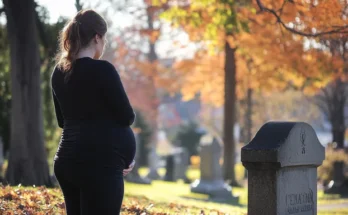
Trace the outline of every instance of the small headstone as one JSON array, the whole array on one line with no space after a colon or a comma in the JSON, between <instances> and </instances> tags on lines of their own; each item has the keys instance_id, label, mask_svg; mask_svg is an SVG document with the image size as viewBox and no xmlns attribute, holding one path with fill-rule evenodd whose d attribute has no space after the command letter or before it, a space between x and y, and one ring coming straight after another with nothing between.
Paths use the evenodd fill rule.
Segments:
<instances>
[{"instance_id":1,"label":"small headstone","mask_svg":"<svg viewBox=\"0 0 348 215\"><path fill-rule=\"evenodd\" d=\"M149 172L147 176L147 178L154 180L157 180L161 178L161 177L158 173L158 165L160 160L155 148L152 148L149 153L148 155L149 165Z\"/></svg>"},{"instance_id":2,"label":"small headstone","mask_svg":"<svg viewBox=\"0 0 348 215\"><path fill-rule=\"evenodd\" d=\"M320 143L315 132L311 126L305 123L285 122L271 122L265 124L258 132L252 141L247 145L242 148L242 159L243 165L248 169L248 215L310 215L317 214L317 167L320 166L325 158L325 152L324 148Z\"/></svg>"},{"instance_id":3,"label":"small headstone","mask_svg":"<svg viewBox=\"0 0 348 215\"><path fill-rule=\"evenodd\" d=\"M166 158L166 172L164 177L164 181L169 181L173 182L176 181L174 177L174 156L176 155L171 154L173 155L168 155Z\"/></svg>"},{"instance_id":4,"label":"small headstone","mask_svg":"<svg viewBox=\"0 0 348 215\"><path fill-rule=\"evenodd\" d=\"M177 147L172 154L168 155L166 158L166 173L164 179L166 181L176 181L180 179L184 180L185 183L189 183L191 181L187 178L186 174L189 163L189 154L187 150L187 149L181 147Z\"/></svg>"},{"instance_id":5,"label":"small headstone","mask_svg":"<svg viewBox=\"0 0 348 215\"><path fill-rule=\"evenodd\" d=\"M141 177L139 174L139 161L141 152L140 148L141 149L139 145L140 145L140 141L138 135L135 135L136 141L136 149L135 162L136 160L135 165L133 169L125 178L128 181L133 183L142 184L151 184L151 180L147 178Z\"/></svg>"},{"instance_id":6,"label":"small headstone","mask_svg":"<svg viewBox=\"0 0 348 215\"><path fill-rule=\"evenodd\" d=\"M178 151L174 159L174 179L177 180L181 179L184 180L185 183L190 183L190 181L187 177L186 173L189 165L189 153L187 149L182 147L177 148Z\"/></svg>"},{"instance_id":7,"label":"small headstone","mask_svg":"<svg viewBox=\"0 0 348 215\"><path fill-rule=\"evenodd\" d=\"M205 194L209 195L210 199L214 201L223 201L236 200L236 197L232 197L232 188L224 182L222 175L222 170L219 161L221 157L221 147L216 138L214 138L211 134L207 134L202 137L200 143L200 174L202 176L191 184L191 192Z\"/></svg>"},{"instance_id":8,"label":"small headstone","mask_svg":"<svg viewBox=\"0 0 348 215\"><path fill-rule=\"evenodd\" d=\"M345 177L344 172L343 174L344 166L344 162L342 161L338 162L334 162L333 167L333 173L334 171L333 180L328 184L327 188L325 188L324 192L328 194L339 194L345 196L347 196L348 194L348 181Z\"/></svg>"}]
</instances>

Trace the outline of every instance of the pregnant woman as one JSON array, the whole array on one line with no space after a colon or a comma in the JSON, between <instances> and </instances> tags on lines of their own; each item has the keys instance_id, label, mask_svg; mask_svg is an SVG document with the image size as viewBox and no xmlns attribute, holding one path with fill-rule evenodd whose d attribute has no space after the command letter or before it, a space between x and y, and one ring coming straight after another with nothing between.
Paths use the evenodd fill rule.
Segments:
<instances>
[{"instance_id":1,"label":"pregnant woman","mask_svg":"<svg viewBox=\"0 0 348 215\"><path fill-rule=\"evenodd\" d=\"M58 124L63 129L61 139L54 160L54 172L64 196L67 215L115 215L120 213L124 192L124 185L123 176L129 173L134 166L135 146L135 140L134 135L130 127L134 121L135 115L126 94L119 76L113 65L106 61L100 60L106 42L105 35L107 31L107 25L104 19L93 10L85 10L79 12L65 27L61 32L60 39L60 51L57 58L57 65L51 76L52 91Z\"/></svg>"}]
</instances>

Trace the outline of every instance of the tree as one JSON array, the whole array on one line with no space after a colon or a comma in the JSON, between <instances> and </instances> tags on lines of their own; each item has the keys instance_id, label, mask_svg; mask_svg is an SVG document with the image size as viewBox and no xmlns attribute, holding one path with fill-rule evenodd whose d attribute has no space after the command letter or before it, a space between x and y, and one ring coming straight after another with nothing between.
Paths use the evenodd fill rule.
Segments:
<instances>
[{"instance_id":1,"label":"tree","mask_svg":"<svg viewBox=\"0 0 348 215\"><path fill-rule=\"evenodd\" d=\"M255 0L262 13L264 11L270 13L283 28L295 34L308 37L318 37L326 35L341 34L348 34L348 21L346 18L348 14L347 8L348 4L346 1L327 0L325 1L311 1L285 0L281 1L261 0ZM291 16L283 17L284 11L291 12Z\"/></svg>"},{"instance_id":2,"label":"tree","mask_svg":"<svg viewBox=\"0 0 348 215\"><path fill-rule=\"evenodd\" d=\"M237 118L234 113L237 94L241 99L245 94L250 108L250 98L254 89L270 91L275 89L298 88L313 93L314 89L318 89L330 81L333 76L326 73L330 66L337 68L338 64L327 64L332 59L328 53L311 50L305 50L302 38L293 35L282 29L292 28L279 21L284 20L297 28L305 27L307 31L313 31L316 24L321 30L330 24L334 29L333 24L340 22L344 18L336 16L322 24L325 19L318 15L328 9L329 4L323 3L322 7L311 11L312 3L299 8L288 1L267 1L282 19L275 19L274 13L257 13L256 9L260 1L254 2L248 1L244 2L236 1L197 1L193 2L183 1L171 1L171 9L166 12L164 17L183 29L188 33L193 41L206 41L198 45L211 51L224 50L223 54L212 57L207 57L207 51L198 52L195 58L196 62L186 63L186 71L191 73L193 67L197 75L190 79L190 86L182 91L190 91L189 96L193 96L194 89L199 89L204 100L209 91L220 91L223 84L225 97L223 100L225 113L224 124L224 140L225 144L224 161L225 178L233 180L234 175L231 169L233 165L234 143L232 137L232 128ZM337 8L342 9L340 5L334 4L331 14L325 13L325 17L336 15ZM314 20L314 25L309 22L304 25L304 21L307 21L306 16ZM221 102L221 98L210 94L208 99L214 98ZM223 79L216 75L221 75L222 67L224 72ZM321 59L318 64L314 59ZM248 123L250 127L250 115L248 118ZM274 24L280 22L280 27ZM225 62L220 61L224 56ZM214 66L207 66L210 62ZM245 89L236 85L241 86L245 85ZM246 78L252 76L252 80ZM250 140L250 128L248 135ZM200 82L205 84L196 84Z\"/></svg>"},{"instance_id":3,"label":"tree","mask_svg":"<svg viewBox=\"0 0 348 215\"><path fill-rule=\"evenodd\" d=\"M7 19L7 27L10 46L11 66L11 83L12 101L11 105L12 109L11 114L11 135L10 154L8 168L6 175L6 180L12 185L16 185L20 183L24 185L43 185L52 186L49 173L46 153L44 145L43 124L40 81L40 60L39 45L36 18L35 4L33 0L24 1L16 0L3 0Z\"/></svg>"},{"instance_id":4,"label":"tree","mask_svg":"<svg viewBox=\"0 0 348 215\"><path fill-rule=\"evenodd\" d=\"M314 38L310 41L321 45L318 47L310 47L322 52L329 52L332 67L321 68L330 78L330 84L323 88L317 90L318 94L315 101L331 123L332 129L333 142L336 142L338 147L341 148L344 146L344 136L346 128L346 117L344 111L347 99L347 86L346 77L348 69L347 62L348 58L347 53L347 49L348 21L346 18L348 14L347 8L348 4L346 1L289 1L277 2L265 0L256 0L257 4L261 11L265 11L272 14L283 29L297 35ZM283 15L284 11L291 11L291 15L285 18ZM334 66L340 63L341 67Z\"/></svg>"},{"instance_id":5,"label":"tree","mask_svg":"<svg viewBox=\"0 0 348 215\"><path fill-rule=\"evenodd\" d=\"M310 44L306 51L302 43L294 44L293 40L288 38L286 43L292 42L286 53L296 53L297 59L288 54L281 61L276 55L267 61L275 63L274 60L287 64L287 69L291 71L287 76L294 74L301 75L295 87L301 90L308 95L318 94L315 98L315 102L327 117L332 126L332 131L333 141L337 143L339 147L343 147L346 127L344 111L347 98L347 85L346 81L347 55L346 46L347 40L345 39L347 34L345 24L347 22L344 18L345 10L347 3L338 1L332 2L328 1L315 3L307 2L285 2L281 5L273 1L267 6L274 8L266 10L274 10L269 16L273 16L274 11L278 11L275 16L278 18L274 21L281 23L279 29L288 31L282 33L286 35L290 32L293 38L300 38L300 41L306 41ZM261 48L265 49L265 44L260 43L263 45L254 46L253 50ZM278 53L268 44L268 49L273 53ZM315 37L315 39L309 39L303 40L302 36ZM298 50L289 51L289 48L298 46ZM319 13L325 15L318 18ZM314 58L318 61L313 63ZM284 22L289 24L284 26ZM267 35L271 35L270 31Z\"/></svg>"},{"instance_id":6,"label":"tree","mask_svg":"<svg viewBox=\"0 0 348 215\"><path fill-rule=\"evenodd\" d=\"M346 127L346 122L347 116L345 110L347 104L348 96L348 85L346 81L340 78L336 78L319 92L315 97L314 101L324 114L331 124L331 128L332 136L333 137L332 142L335 142L337 144L337 148L342 148L344 147Z\"/></svg>"},{"instance_id":7,"label":"tree","mask_svg":"<svg viewBox=\"0 0 348 215\"><path fill-rule=\"evenodd\" d=\"M9 67L10 61L9 52L9 48L7 36L6 26L1 25L0 30L0 49L2 52L0 59L0 136L4 144L4 153L6 154L9 148L10 143L10 125L11 97L10 74Z\"/></svg>"},{"instance_id":8,"label":"tree","mask_svg":"<svg viewBox=\"0 0 348 215\"><path fill-rule=\"evenodd\" d=\"M231 185L237 185L234 167L235 144L233 128L236 123L236 79L237 75L236 70L236 52L238 47L229 42L239 33L244 30L245 25L245 21L239 18L237 12L237 8L242 5L246 7L250 2L224 1L211 0L213 1L196 1L192 2L186 1L168 1L171 8L162 16L173 22L186 30L193 41L202 40L208 43L208 47L210 47L210 51L219 50L220 53L223 49L224 57L224 104L223 136L224 142L224 163L223 167L225 180L229 180Z\"/></svg>"}]
</instances>

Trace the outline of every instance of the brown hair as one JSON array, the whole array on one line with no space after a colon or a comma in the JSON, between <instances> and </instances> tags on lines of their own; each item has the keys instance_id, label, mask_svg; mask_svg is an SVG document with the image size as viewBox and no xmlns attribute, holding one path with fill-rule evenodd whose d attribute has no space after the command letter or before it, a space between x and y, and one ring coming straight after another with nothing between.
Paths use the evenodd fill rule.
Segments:
<instances>
[{"instance_id":1,"label":"brown hair","mask_svg":"<svg viewBox=\"0 0 348 215\"><path fill-rule=\"evenodd\" d=\"M87 47L92 39L95 35L104 36L107 31L107 24L103 17L101 16L93 10L80 10L76 15L71 21L66 24L66 25L60 33L59 38L59 48L58 53L56 58L57 62L57 67L65 72L71 71L78 54L81 49Z\"/></svg>"}]
</instances>

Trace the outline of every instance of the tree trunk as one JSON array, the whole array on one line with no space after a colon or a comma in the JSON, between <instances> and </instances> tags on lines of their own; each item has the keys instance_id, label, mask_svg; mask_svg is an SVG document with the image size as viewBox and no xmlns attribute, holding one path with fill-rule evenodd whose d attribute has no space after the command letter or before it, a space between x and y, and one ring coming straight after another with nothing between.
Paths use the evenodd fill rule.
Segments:
<instances>
[{"instance_id":1,"label":"tree trunk","mask_svg":"<svg viewBox=\"0 0 348 215\"><path fill-rule=\"evenodd\" d=\"M9 162L6 177L7 182L11 185L17 185L20 183L25 186L40 185L52 186L50 178L46 152L44 146L43 121L41 105L40 66L39 45L35 15L36 12L33 0L3 0L6 11L8 33L10 45L12 93L11 133Z\"/></svg>"},{"instance_id":2,"label":"tree trunk","mask_svg":"<svg viewBox=\"0 0 348 215\"><path fill-rule=\"evenodd\" d=\"M246 110L245 119L246 133L245 144L247 144L251 141L252 135L252 115L253 107L252 100L253 90L252 88L248 88L247 92L247 96L246 105L247 105ZM247 179L247 169L245 168L244 178Z\"/></svg>"},{"instance_id":3,"label":"tree trunk","mask_svg":"<svg viewBox=\"0 0 348 215\"><path fill-rule=\"evenodd\" d=\"M224 174L224 179L229 182L229 184L233 186L238 185L235 175L235 149L234 128L236 117L235 111L236 107L235 105L236 99L236 60L235 56L236 48L232 48L226 40L225 45L225 69L224 67L225 74L224 107L223 131L224 145L224 162L223 166Z\"/></svg>"},{"instance_id":4,"label":"tree trunk","mask_svg":"<svg viewBox=\"0 0 348 215\"><path fill-rule=\"evenodd\" d=\"M155 82L155 81L152 75L149 78L151 91L154 92L151 94L155 97L153 98L156 102L152 103L154 104L154 108L155 110L153 114L154 114L151 118L154 122L152 125L153 133L153 137L151 138L153 142L153 143L152 147L156 147L157 137L158 127L157 123L158 115L158 105L159 105L157 101L157 90ZM153 63L158 60L158 56L156 52L156 42L149 40L149 53L147 54L147 58L150 63ZM148 30L152 31L155 30L153 24L154 24L153 13L154 12L151 12L149 8L146 10L147 14L147 18ZM156 73L156 70L152 72Z\"/></svg>"},{"instance_id":5,"label":"tree trunk","mask_svg":"<svg viewBox=\"0 0 348 215\"><path fill-rule=\"evenodd\" d=\"M252 101L253 89L249 88L248 87L247 94L247 102L246 119L246 123L247 131L246 139L245 143L247 144L251 141L252 135L252 116L253 106Z\"/></svg>"},{"instance_id":6,"label":"tree trunk","mask_svg":"<svg viewBox=\"0 0 348 215\"><path fill-rule=\"evenodd\" d=\"M342 126L334 126L336 127L332 129L333 141L333 142L337 143L337 148L343 148L344 146L344 139L345 129L342 128Z\"/></svg>"},{"instance_id":7,"label":"tree trunk","mask_svg":"<svg viewBox=\"0 0 348 215\"><path fill-rule=\"evenodd\" d=\"M346 101L346 92L347 84L342 81L343 80L337 79L333 85L332 96L331 100L329 100L331 104L327 104L329 108L330 112L330 119L332 127L332 130L333 142L337 143L337 148L343 148L344 146L345 132L346 128L345 123L345 116L344 112Z\"/></svg>"},{"instance_id":8,"label":"tree trunk","mask_svg":"<svg viewBox=\"0 0 348 215\"><path fill-rule=\"evenodd\" d=\"M159 107L158 98L156 85L153 74L152 76L148 77L150 82L149 87L150 87L152 96L154 96L153 100L155 100L156 101L152 103L154 111L153 112L153 116L151 116L151 121L152 119L153 123L151 123L153 132L152 131L151 144L149 147L150 150L153 150L153 153L156 154L157 143L158 125L158 109ZM153 63L158 60L158 56L155 49L156 47L156 42L149 40L149 53L147 54L148 62ZM152 31L155 30L153 24L154 26L154 15L152 11L151 11L149 6L146 10L147 18L148 30ZM150 170L148 174L148 178L153 179L158 179L161 177L160 176L157 170L157 166L151 166L150 165ZM151 161L150 163L151 158L149 156L153 156L153 154L149 152L148 156L148 163L151 165L153 165ZM155 73L158 71L152 71Z\"/></svg>"}]
</instances>

